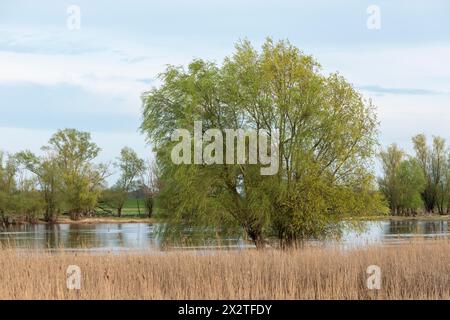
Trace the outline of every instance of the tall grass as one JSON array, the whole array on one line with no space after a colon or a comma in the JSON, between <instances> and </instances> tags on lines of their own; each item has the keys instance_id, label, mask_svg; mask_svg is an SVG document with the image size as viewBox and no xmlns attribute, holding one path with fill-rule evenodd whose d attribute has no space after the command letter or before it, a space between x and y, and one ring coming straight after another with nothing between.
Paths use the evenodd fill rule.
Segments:
<instances>
[{"instance_id":1,"label":"tall grass","mask_svg":"<svg viewBox=\"0 0 450 320\"><path fill-rule=\"evenodd\" d=\"M270 250L262 251L249 250L229 252L185 252L109 254L24 252L7 249L0 251L0 299L450 299L450 241L423 242L391 247L373 247L346 251L330 248L307 248L289 251ZM70 265L78 265L82 272L81 290L67 290L66 285L66 268ZM380 290L368 290L366 286L366 270L369 265L381 266L382 281Z\"/></svg>"}]
</instances>

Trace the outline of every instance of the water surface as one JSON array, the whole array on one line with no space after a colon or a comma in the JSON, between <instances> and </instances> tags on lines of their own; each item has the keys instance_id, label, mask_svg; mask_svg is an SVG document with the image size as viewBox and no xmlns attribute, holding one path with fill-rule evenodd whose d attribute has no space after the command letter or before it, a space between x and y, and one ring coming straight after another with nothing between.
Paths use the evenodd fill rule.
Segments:
<instances>
[{"instance_id":1,"label":"water surface","mask_svg":"<svg viewBox=\"0 0 450 320\"><path fill-rule=\"evenodd\" d=\"M144 223L101 223L97 224L64 224L48 225L44 224L11 226L0 230L0 245L22 249L50 249L104 251L140 250L146 249L155 250L161 249L161 242L156 232L155 225ZM450 225L448 220L422 220L413 219L409 220L402 220L366 221L362 223L366 226L364 231L360 233L352 230L346 230L340 242L330 241L310 241L317 244L332 245L338 244L347 247L357 247L374 244L393 245L421 239L427 240L441 238L450 238ZM213 237L194 242L196 243L188 248L212 249L223 248L243 248L253 246L250 242L238 236L234 237L228 237L219 238Z\"/></svg>"}]
</instances>

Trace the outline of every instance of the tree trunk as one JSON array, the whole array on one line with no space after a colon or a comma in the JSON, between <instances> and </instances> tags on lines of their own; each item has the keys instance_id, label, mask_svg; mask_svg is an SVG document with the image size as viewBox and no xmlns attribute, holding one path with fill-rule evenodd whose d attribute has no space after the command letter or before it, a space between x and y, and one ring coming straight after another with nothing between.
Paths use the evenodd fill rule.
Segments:
<instances>
[{"instance_id":1,"label":"tree trunk","mask_svg":"<svg viewBox=\"0 0 450 320\"><path fill-rule=\"evenodd\" d=\"M137 201L138 213L139 217L141 215L139 201L138 197L136 200Z\"/></svg>"},{"instance_id":2,"label":"tree trunk","mask_svg":"<svg viewBox=\"0 0 450 320\"><path fill-rule=\"evenodd\" d=\"M150 196L148 196L145 202L147 208L148 214L148 218L151 218L153 213L153 198Z\"/></svg>"},{"instance_id":3,"label":"tree trunk","mask_svg":"<svg viewBox=\"0 0 450 320\"><path fill-rule=\"evenodd\" d=\"M72 211L71 213L70 211L70 216L71 220L75 220L75 221L80 219L81 218L81 214L77 211Z\"/></svg>"},{"instance_id":4,"label":"tree trunk","mask_svg":"<svg viewBox=\"0 0 450 320\"><path fill-rule=\"evenodd\" d=\"M122 211L122 207L118 207L120 208L117 208L117 211L118 217L121 217Z\"/></svg>"},{"instance_id":5,"label":"tree trunk","mask_svg":"<svg viewBox=\"0 0 450 320\"><path fill-rule=\"evenodd\" d=\"M47 222L51 223L55 223L57 220L57 215L53 213L46 213L44 216L44 220Z\"/></svg>"},{"instance_id":6,"label":"tree trunk","mask_svg":"<svg viewBox=\"0 0 450 320\"><path fill-rule=\"evenodd\" d=\"M258 250L261 250L265 248L265 241L260 231L250 231L248 232L249 236L255 245Z\"/></svg>"}]
</instances>

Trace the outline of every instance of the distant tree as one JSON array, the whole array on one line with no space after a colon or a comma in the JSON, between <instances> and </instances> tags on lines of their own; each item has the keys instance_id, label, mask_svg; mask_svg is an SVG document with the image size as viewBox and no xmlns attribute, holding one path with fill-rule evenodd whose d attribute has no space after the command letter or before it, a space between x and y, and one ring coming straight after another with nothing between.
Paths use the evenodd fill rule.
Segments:
<instances>
[{"instance_id":1,"label":"distant tree","mask_svg":"<svg viewBox=\"0 0 450 320\"><path fill-rule=\"evenodd\" d=\"M432 149L427 144L426 138L424 134L420 134L413 137L413 144L416 155L416 159L422 170L426 180L424 191L422 193L422 199L423 199L426 211L431 212L437 207L439 212L443 214L443 203L438 204L439 193L439 189L446 184L443 180L446 174L447 166L448 162L446 153L445 140L440 137L433 137Z\"/></svg>"},{"instance_id":2,"label":"distant tree","mask_svg":"<svg viewBox=\"0 0 450 320\"><path fill-rule=\"evenodd\" d=\"M110 203L117 209L117 213L120 218L123 206L128 197L130 192L135 190L139 184L139 179L144 171L145 167L144 160L140 158L134 150L128 147L124 147L121 151L121 154L115 166L120 169L120 177L114 187L109 191L111 199Z\"/></svg>"},{"instance_id":3,"label":"distant tree","mask_svg":"<svg viewBox=\"0 0 450 320\"><path fill-rule=\"evenodd\" d=\"M44 220L48 222L55 222L63 206L63 195L61 173L55 157L51 154L38 157L29 151L24 151L17 154L16 156L19 162L28 170L35 175L44 204Z\"/></svg>"},{"instance_id":4,"label":"distant tree","mask_svg":"<svg viewBox=\"0 0 450 320\"><path fill-rule=\"evenodd\" d=\"M46 146L42 147L45 154L39 157L28 151L18 153L18 159L28 170L36 175L41 190L43 194L45 205L45 220L54 221L59 211L68 211L72 219L77 219L86 214L93 212L108 172L107 164L94 164L93 161L97 156L100 150L95 143L91 142L90 133L78 131L74 129L64 129L56 132L51 138Z\"/></svg>"},{"instance_id":5,"label":"distant tree","mask_svg":"<svg viewBox=\"0 0 450 320\"><path fill-rule=\"evenodd\" d=\"M16 190L16 185L15 176L17 172L17 166L15 158L0 151L0 214L3 221L5 218L7 213L13 208L14 204L12 197Z\"/></svg>"},{"instance_id":6,"label":"distant tree","mask_svg":"<svg viewBox=\"0 0 450 320\"><path fill-rule=\"evenodd\" d=\"M103 211L112 213L109 208L116 210L117 214L120 218L124 204L128 197L128 194L124 190L120 189L115 186L112 187L104 189L101 194L99 201L98 207L100 207Z\"/></svg>"},{"instance_id":7,"label":"distant tree","mask_svg":"<svg viewBox=\"0 0 450 320\"><path fill-rule=\"evenodd\" d=\"M38 188L38 183L36 177L29 177L23 172L23 168L19 168L19 173L17 179L17 189L15 193L12 197L12 201L14 204L13 212L17 215L23 216L26 221L33 223L37 222L39 215L43 212L45 207L45 203L43 198L42 193Z\"/></svg>"},{"instance_id":8,"label":"distant tree","mask_svg":"<svg viewBox=\"0 0 450 320\"><path fill-rule=\"evenodd\" d=\"M428 146L425 135L419 134L412 138L415 154L414 158L406 157L408 156L394 144L388 147L386 151L381 152L380 157L382 161L383 169L383 177L379 179L380 188L388 201L393 214L416 213L418 209L424 207L425 211L433 213L436 208L441 215L449 211L450 203L450 158L443 138L436 136L433 137L432 147ZM417 198L419 192L421 201Z\"/></svg>"},{"instance_id":9,"label":"distant tree","mask_svg":"<svg viewBox=\"0 0 450 320\"><path fill-rule=\"evenodd\" d=\"M96 144L91 141L90 133L78 131L74 129L58 130L50 139L48 145L44 146L43 150L54 155L56 163L61 175L61 187L65 206L70 214L71 218L75 220L86 214L93 212L95 207L106 175L108 171L106 165L96 165L92 162L98 155L100 149Z\"/></svg>"},{"instance_id":10,"label":"distant tree","mask_svg":"<svg viewBox=\"0 0 450 320\"><path fill-rule=\"evenodd\" d=\"M399 204L401 214L416 214L419 209L423 208L423 202L421 196L426 184L425 177L421 168L415 159L409 159L402 161L398 169L398 178L400 187Z\"/></svg>"},{"instance_id":11,"label":"distant tree","mask_svg":"<svg viewBox=\"0 0 450 320\"><path fill-rule=\"evenodd\" d=\"M144 195L144 202L148 217L152 217L154 212L156 198L161 187L161 182L159 178L159 174L158 169L156 163L152 162L153 161L148 160L145 165L145 169L142 175L141 181L143 182L141 187Z\"/></svg>"},{"instance_id":12,"label":"distant tree","mask_svg":"<svg viewBox=\"0 0 450 320\"><path fill-rule=\"evenodd\" d=\"M402 162L405 156L404 151L398 148L397 144L393 144L388 147L386 151L381 151L380 156L383 172L383 177L379 179L380 188L387 200L389 204L390 209L393 214L398 214L400 210L401 202L402 185L400 179L399 173Z\"/></svg>"}]
</instances>

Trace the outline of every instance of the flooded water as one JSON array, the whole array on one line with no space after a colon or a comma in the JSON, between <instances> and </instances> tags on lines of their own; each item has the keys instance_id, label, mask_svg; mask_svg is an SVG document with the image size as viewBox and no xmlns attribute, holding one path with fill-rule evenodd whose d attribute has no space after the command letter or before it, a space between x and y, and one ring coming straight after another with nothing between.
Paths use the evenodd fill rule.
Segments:
<instances>
[{"instance_id":1,"label":"flooded water","mask_svg":"<svg viewBox=\"0 0 450 320\"><path fill-rule=\"evenodd\" d=\"M85 224L27 225L13 226L0 230L0 245L22 249L50 249L104 251L140 250L144 249L159 250L161 242L155 231L155 225L143 223L102 223L98 224ZM450 238L450 225L448 220L411 220L398 221L392 220L362 222L365 226L364 231L360 233L348 229L339 242L328 241L324 242L314 241L320 244L336 244L348 247L357 247L374 244L396 245L413 240L423 239L427 240L441 238ZM251 246L251 243L239 237L230 237L226 238L210 238L195 243L195 248L209 249L226 248L243 248Z\"/></svg>"}]
</instances>

